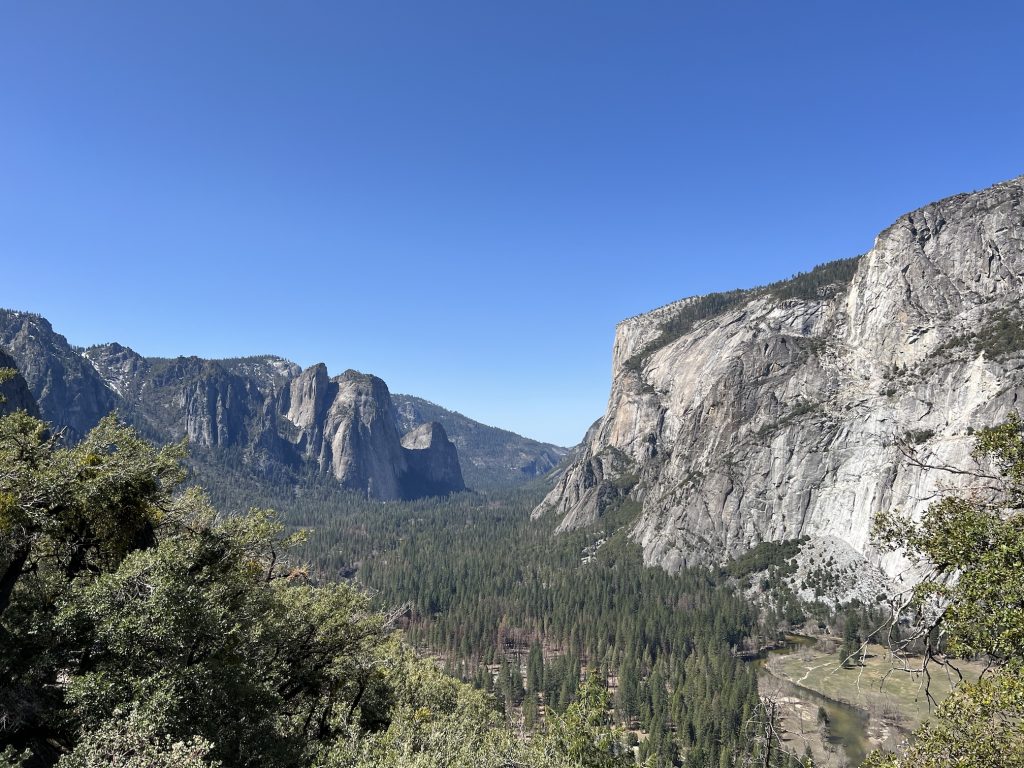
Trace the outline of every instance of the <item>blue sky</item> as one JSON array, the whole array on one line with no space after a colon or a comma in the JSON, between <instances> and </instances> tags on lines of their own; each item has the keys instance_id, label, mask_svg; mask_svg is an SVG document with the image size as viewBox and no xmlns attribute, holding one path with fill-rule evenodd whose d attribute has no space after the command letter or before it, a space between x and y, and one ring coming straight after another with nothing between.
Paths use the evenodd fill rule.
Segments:
<instances>
[{"instance_id":1,"label":"blue sky","mask_svg":"<svg viewBox=\"0 0 1024 768\"><path fill-rule=\"evenodd\" d=\"M227 356L273 352L307 365L324 360L333 374L351 367L381 375L394 392L414 393L483 421L561 444L574 444L606 405L615 322L686 295L763 283L870 248L874 234L907 209L1024 173L1022 14L1014 3L872 2L334 2L12 2L0 2L0 305L43 313L75 344L120 340L147 355Z\"/></svg>"}]
</instances>

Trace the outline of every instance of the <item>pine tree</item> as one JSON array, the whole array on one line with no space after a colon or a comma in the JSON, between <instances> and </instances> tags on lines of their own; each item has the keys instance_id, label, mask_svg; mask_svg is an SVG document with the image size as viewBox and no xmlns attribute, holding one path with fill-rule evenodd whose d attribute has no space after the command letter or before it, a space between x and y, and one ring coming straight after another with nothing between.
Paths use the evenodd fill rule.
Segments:
<instances>
[{"instance_id":1,"label":"pine tree","mask_svg":"<svg viewBox=\"0 0 1024 768\"><path fill-rule=\"evenodd\" d=\"M544 671L544 664L542 648L540 642L535 639L531 645L528 658L527 673L527 687L530 692L535 694L543 689Z\"/></svg>"}]
</instances>

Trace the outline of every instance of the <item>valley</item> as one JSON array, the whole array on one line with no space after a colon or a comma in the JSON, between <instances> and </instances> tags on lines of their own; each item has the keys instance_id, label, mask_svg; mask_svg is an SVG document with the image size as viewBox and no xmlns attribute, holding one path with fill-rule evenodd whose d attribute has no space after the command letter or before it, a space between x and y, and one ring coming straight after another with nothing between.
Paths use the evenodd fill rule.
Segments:
<instances>
[{"instance_id":1,"label":"valley","mask_svg":"<svg viewBox=\"0 0 1024 768\"><path fill-rule=\"evenodd\" d=\"M716 648L729 647L731 656L755 638L784 638L783 644L752 663L721 656L696 676L701 685L721 685L714 670L727 668L742 681L744 665L755 665L757 694L776 702L785 748L802 757L809 748L817 766L856 766L873 749L895 749L933 709L924 699L921 676L902 673L884 647L869 644L865 665L847 669L840 664L838 634L792 635L789 630L808 631L818 620L803 615L768 625L741 602L721 602L736 583L772 578L775 558L766 555L731 564L720 574L697 567L672 577L641 567L640 553L626 536L633 509L613 511L593 526L555 537L551 521L529 522L529 513L546 491L544 482L484 495L466 494L441 501L405 502L379 507L353 497L339 498L326 488L308 489L299 495L245 496L237 479L228 492L216 492L219 504L266 505L281 510L291 525L313 531L303 551L326 578L352 578L367 586L386 609L402 608L398 623L410 642L452 676L496 694L510 718L528 728L543 721L544 713L561 711L570 699L571 679L596 667L607 682L616 717L645 745L652 744L650 729L659 727L650 683L660 679L671 691L663 717L676 748L716 754L710 745L724 737L713 727L710 738L686 742L712 723L736 716L715 708L713 721L703 720L700 690L681 685L675 669L693 652L713 655ZM743 618L728 637L704 632L737 610ZM949 680L936 676L929 687L937 705L950 693ZM836 628L839 615L819 605L820 620ZM979 664L958 662L966 679L978 679ZM627 661L628 656L647 659L642 666ZM686 605L681 616L666 607ZM827 712L827 723L819 722L819 708ZM899 663L918 664L913 656Z\"/></svg>"},{"instance_id":2,"label":"valley","mask_svg":"<svg viewBox=\"0 0 1024 768\"><path fill-rule=\"evenodd\" d=\"M984 569L980 582L956 579L981 563L1010 585L1020 578L1014 509L1020 498L1021 424L1014 416L1024 395L1024 321L1019 308L1024 270L1024 181L1017 179L907 213L879 236L872 251L763 287L684 299L619 323L608 409L573 450L531 440L410 395L393 395L382 378L351 369L337 375L270 355L219 359L146 357L118 343L76 347L36 313L0 309L0 443L5 463L0 474L0 612L5 634L19 649L0 658L10 693L0 693L0 724L16 721L7 747L35 751L24 768L47 768L89 741L79 735L97 717L122 737L125 700L155 723L154 737L202 735L214 765L271 766L275 749L296 767L379 766L410 750L426 759L447 749L448 728L460 731L459 750L490 749L516 766L574 767L575 734L609 766L725 768L859 765L895 752L937 712L932 705L984 685L1013 658L1017 604L986 611L1005 597ZM241 734L246 711L200 723L189 713L208 702L188 672L195 663L256 701L269 724ZM963 683L935 676L924 697L923 678L898 669L926 652L939 659L962 655ZM965 615L951 639L927 624L952 597ZM904 658L872 643L883 626L907 648ZM178 611L216 628L192 641ZM311 615L338 632L322 639ZM910 591L917 600L899 608L894 596ZM178 660L164 679L161 653ZM284 649L317 646L323 658ZM842 666L858 647L864 663Z\"/></svg>"},{"instance_id":3,"label":"valley","mask_svg":"<svg viewBox=\"0 0 1024 768\"><path fill-rule=\"evenodd\" d=\"M0 2L0 768L1024 768L1024 100L1020 100L1022 3L330 2L43 3Z\"/></svg>"}]
</instances>

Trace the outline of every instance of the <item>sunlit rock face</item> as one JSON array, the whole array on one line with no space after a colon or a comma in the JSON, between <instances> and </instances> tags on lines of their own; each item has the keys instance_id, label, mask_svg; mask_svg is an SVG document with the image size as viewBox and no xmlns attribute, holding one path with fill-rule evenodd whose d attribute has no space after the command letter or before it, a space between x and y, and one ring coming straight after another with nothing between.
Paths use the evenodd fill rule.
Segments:
<instances>
[{"instance_id":1,"label":"sunlit rock face","mask_svg":"<svg viewBox=\"0 0 1024 768\"><path fill-rule=\"evenodd\" d=\"M329 472L345 487L365 493L369 497L385 500L406 499L453 492L464 489L457 451L439 424L425 424L401 438L398 428L399 421L386 384L379 378L351 370L329 380L323 365L312 367L291 382L285 418L294 426L293 441L305 458L316 461L321 470Z\"/></svg>"},{"instance_id":2,"label":"sunlit rock face","mask_svg":"<svg viewBox=\"0 0 1024 768\"><path fill-rule=\"evenodd\" d=\"M675 569L689 563L718 562L762 541L805 537L844 544L893 577L904 567L901 559L876 553L868 535L874 514L896 508L918 515L938 496L966 480L934 466L972 466L973 430L999 422L1021 405L1024 359L1021 302L1024 291L1024 176L975 193L954 196L905 215L877 237L873 249L858 259L824 265L811 273L767 288L683 300L618 324L613 354L613 383L605 415L589 432L579 457L533 514L558 514L562 530L589 524L626 493L643 505L631 531L649 563Z\"/></svg>"}]
</instances>

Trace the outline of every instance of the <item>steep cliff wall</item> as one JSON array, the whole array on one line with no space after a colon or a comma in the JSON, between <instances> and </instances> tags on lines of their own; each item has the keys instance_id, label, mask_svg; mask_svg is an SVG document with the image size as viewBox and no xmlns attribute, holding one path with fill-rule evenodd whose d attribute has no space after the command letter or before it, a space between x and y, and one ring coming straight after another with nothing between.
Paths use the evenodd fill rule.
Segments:
<instances>
[{"instance_id":1,"label":"steep cliff wall","mask_svg":"<svg viewBox=\"0 0 1024 768\"><path fill-rule=\"evenodd\" d=\"M82 353L118 398L117 408L122 415L154 439L169 441L187 438L192 446L204 449L232 448L244 451L265 443L264 433L275 430L273 402L278 381L274 374L279 370L297 375L300 368L278 358L247 358L243 367L239 361L206 360L197 357L145 358L127 347L113 343L88 348Z\"/></svg>"},{"instance_id":2,"label":"steep cliff wall","mask_svg":"<svg viewBox=\"0 0 1024 768\"><path fill-rule=\"evenodd\" d=\"M439 422L422 424L406 433L402 438L401 443L411 472L405 484L405 492L410 495L443 495L465 487L456 446L449 439L445 429Z\"/></svg>"},{"instance_id":3,"label":"steep cliff wall","mask_svg":"<svg viewBox=\"0 0 1024 768\"><path fill-rule=\"evenodd\" d=\"M309 367L282 389L278 407L286 428L280 431L304 460L315 462L322 472L330 472L343 486L383 500L399 499L451 493L465 488L460 470L458 453L439 424L426 424L402 437L400 430L400 420L385 382L376 377L351 370L331 379L324 364Z\"/></svg>"},{"instance_id":4,"label":"steep cliff wall","mask_svg":"<svg viewBox=\"0 0 1024 768\"><path fill-rule=\"evenodd\" d=\"M643 504L630 533L642 544L646 561L672 570L690 562L720 561L762 541L808 536L834 545L837 541L895 574L901 563L876 556L869 541L870 518L881 510L897 508L919 514L937 494L958 483L958 476L919 465L969 464L973 429L996 422L1021 405L1024 353L1021 301L1024 291L1024 179L1019 178L976 193L951 197L904 216L877 237L873 250L860 258L823 266L810 273L764 288L683 300L619 324L613 354L613 383L605 416L589 431L582 454L533 514L558 514L563 530L592 523L612 503L627 494Z\"/></svg>"}]
</instances>

